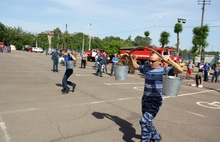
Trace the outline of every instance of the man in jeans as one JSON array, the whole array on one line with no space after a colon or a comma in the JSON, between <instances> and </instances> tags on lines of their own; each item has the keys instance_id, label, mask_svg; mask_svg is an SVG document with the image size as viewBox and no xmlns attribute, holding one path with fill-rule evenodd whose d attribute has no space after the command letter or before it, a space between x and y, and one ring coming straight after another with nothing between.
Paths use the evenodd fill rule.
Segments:
<instances>
[{"instance_id":1,"label":"man in jeans","mask_svg":"<svg viewBox=\"0 0 220 142\"><path fill-rule=\"evenodd\" d=\"M62 54L66 63L66 70L63 77L62 82L63 87L62 92L62 94L66 94L69 93L69 89L67 85L67 84L71 86L72 86L72 92L76 91L75 90L76 84L70 81L68 81L68 79L72 74L73 72L74 62L76 59L73 55L67 52L67 49L63 49L65 50L62 50ZM72 64L67 63L69 62L71 63L72 61Z\"/></svg>"},{"instance_id":2,"label":"man in jeans","mask_svg":"<svg viewBox=\"0 0 220 142\"><path fill-rule=\"evenodd\" d=\"M220 64L216 64L216 68L215 66L214 72L212 78L212 82L214 82L214 78L216 83L218 80L218 78L220 70Z\"/></svg>"}]
</instances>

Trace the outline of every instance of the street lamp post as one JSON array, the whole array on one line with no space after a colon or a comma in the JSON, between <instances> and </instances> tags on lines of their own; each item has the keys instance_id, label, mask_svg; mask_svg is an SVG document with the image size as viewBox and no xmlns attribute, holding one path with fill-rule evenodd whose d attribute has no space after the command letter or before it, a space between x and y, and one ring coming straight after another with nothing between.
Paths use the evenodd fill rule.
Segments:
<instances>
[{"instance_id":1,"label":"street lamp post","mask_svg":"<svg viewBox=\"0 0 220 142\"><path fill-rule=\"evenodd\" d=\"M90 26L89 30L90 28L89 40L89 49L90 51L91 43L91 28L92 24L90 22Z\"/></svg>"},{"instance_id":2,"label":"street lamp post","mask_svg":"<svg viewBox=\"0 0 220 142\"><path fill-rule=\"evenodd\" d=\"M179 46L180 44L179 37L179 32L180 32L182 31L178 31L177 34L177 52L179 55L179 48L180 50ZM177 19L178 23L182 23L185 24L186 23L186 19L178 18Z\"/></svg>"},{"instance_id":3,"label":"street lamp post","mask_svg":"<svg viewBox=\"0 0 220 142\"><path fill-rule=\"evenodd\" d=\"M83 32L83 36L82 49L82 54L84 51L84 34Z\"/></svg>"},{"instance_id":4,"label":"street lamp post","mask_svg":"<svg viewBox=\"0 0 220 142\"><path fill-rule=\"evenodd\" d=\"M36 37L35 46L38 47L38 43L37 38L38 34L35 34Z\"/></svg>"},{"instance_id":5,"label":"street lamp post","mask_svg":"<svg viewBox=\"0 0 220 142\"><path fill-rule=\"evenodd\" d=\"M159 19L162 17L160 16L157 18L156 18L154 26L154 38L153 43L155 46L156 42L155 41L157 37L156 36L156 30L158 18Z\"/></svg>"},{"instance_id":6,"label":"street lamp post","mask_svg":"<svg viewBox=\"0 0 220 142\"><path fill-rule=\"evenodd\" d=\"M85 41L84 37L84 33L83 31L83 36L82 49L82 54L84 51L84 44L85 46L84 41ZM89 38L90 36L89 41L89 49L90 51L91 38L91 28L90 31ZM87 24L87 26L91 26L91 22L90 24ZM89 27L85 28L88 29L89 29Z\"/></svg>"}]
</instances>

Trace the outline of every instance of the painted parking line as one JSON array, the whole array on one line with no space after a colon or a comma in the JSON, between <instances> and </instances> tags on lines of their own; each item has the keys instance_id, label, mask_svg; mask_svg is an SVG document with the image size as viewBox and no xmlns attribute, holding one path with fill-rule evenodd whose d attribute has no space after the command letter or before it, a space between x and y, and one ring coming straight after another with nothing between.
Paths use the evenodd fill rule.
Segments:
<instances>
[{"instance_id":1,"label":"painted parking line","mask_svg":"<svg viewBox=\"0 0 220 142\"><path fill-rule=\"evenodd\" d=\"M143 84L143 82L135 82L137 83L133 82L135 83L103 83L106 85L125 85L138 84Z\"/></svg>"},{"instance_id":2,"label":"painted parking line","mask_svg":"<svg viewBox=\"0 0 220 142\"><path fill-rule=\"evenodd\" d=\"M74 74L77 76L94 76L96 75L90 74Z\"/></svg>"},{"instance_id":3,"label":"painted parking line","mask_svg":"<svg viewBox=\"0 0 220 142\"><path fill-rule=\"evenodd\" d=\"M6 130L6 126L1 117L0 118L0 129L3 133L5 141L6 142L10 142L10 137L7 132Z\"/></svg>"}]
</instances>

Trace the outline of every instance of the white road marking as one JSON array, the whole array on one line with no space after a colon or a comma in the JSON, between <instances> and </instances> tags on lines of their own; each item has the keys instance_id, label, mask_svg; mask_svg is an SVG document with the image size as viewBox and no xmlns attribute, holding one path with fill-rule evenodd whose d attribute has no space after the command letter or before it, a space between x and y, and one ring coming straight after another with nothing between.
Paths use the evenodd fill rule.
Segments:
<instances>
[{"instance_id":1,"label":"white road marking","mask_svg":"<svg viewBox=\"0 0 220 142\"><path fill-rule=\"evenodd\" d=\"M90 74L74 74L77 76L94 76L96 75Z\"/></svg>"},{"instance_id":2,"label":"white road marking","mask_svg":"<svg viewBox=\"0 0 220 142\"><path fill-rule=\"evenodd\" d=\"M189 111L183 110L183 111L197 116L204 117L204 115L203 115Z\"/></svg>"},{"instance_id":3,"label":"white road marking","mask_svg":"<svg viewBox=\"0 0 220 142\"><path fill-rule=\"evenodd\" d=\"M215 101L210 103L208 102L197 102L197 105L201 105L200 106L212 109L220 109L220 102L217 102Z\"/></svg>"},{"instance_id":4,"label":"white road marking","mask_svg":"<svg viewBox=\"0 0 220 142\"><path fill-rule=\"evenodd\" d=\"M1 117L0 118L0 127L4 134L5 142L10 142L10 137L7 132L6 129L5 123L3 121Z\"/></svg>"},{"instance_id":5,"label":"white road marking","mask_svg":"<svg viewBox=\"0 0 220 142\"><path fill-rule=\"evenodd\" d=\"M135 83L103 83L106 85L125 85L138 84L143 84L143 82L137 82Z\"/></svg>"},{"instance_id":6,"label":"white road marking","mask_svg":"<svg viewBox=\"0 0 220 142\"><path fill-rule=\"evenodd\" d=\"M29 108L27 109L14 110L8 111L4 111L0 112L0 114L8 113L12 113L25 112L39 110L43 108Z\"/></svg>"}]
</instances>

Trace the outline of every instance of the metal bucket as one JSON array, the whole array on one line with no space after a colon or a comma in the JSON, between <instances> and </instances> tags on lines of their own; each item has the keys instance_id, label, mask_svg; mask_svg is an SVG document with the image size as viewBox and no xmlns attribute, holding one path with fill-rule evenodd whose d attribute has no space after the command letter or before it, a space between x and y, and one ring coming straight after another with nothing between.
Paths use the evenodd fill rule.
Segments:
<instances>
[{"instance_id":1,"label":"metal bucket","mask_svg":"<svg viewBox=\"0 0 220 142\"><path fill-rule=\"evenodd\" d=\"M174 76L170 76L164 75L163 78L163 85L162 94L166 96L170 96L175 97L178 95L179 90L182 83L182 81L183 79L179 77Z\"/></svg>"},{"instance_id":2,"label":"metal bucket","mask_svg":"<svg viewBox=\"0 0 220 142\"><path fill-rule=\"evenodd\" d=\"M68 70L69 69L73 69L74 65L74 61L72 59L71 61L67 61Z\"/></svg>"},{"instance_id":3,"label":"metal bucket","mask_svg":"<svg viewBox=\"0 0 220 142\"><path fill-rule=\"evenodd\" d=\"M128 70L128 66L115 66L114 69L115 80L126 80L127 78Z\"/></svg>"}]
</instances>

